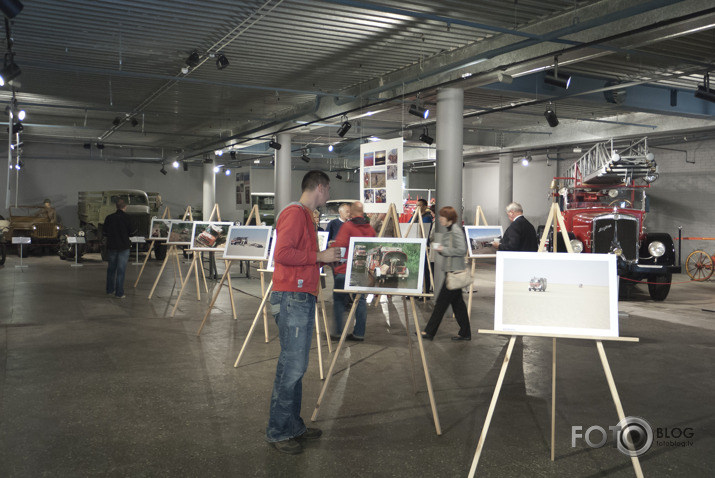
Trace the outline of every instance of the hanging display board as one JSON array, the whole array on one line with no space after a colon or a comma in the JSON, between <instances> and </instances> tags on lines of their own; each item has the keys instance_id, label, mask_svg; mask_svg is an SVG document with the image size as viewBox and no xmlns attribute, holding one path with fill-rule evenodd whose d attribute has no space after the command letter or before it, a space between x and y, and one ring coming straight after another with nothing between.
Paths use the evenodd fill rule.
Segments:
<instances>
[{"instance_id":1,"label":"hanging display board","mask_svg":"<svg viewBox=\"0 0 715 478\"><path fill-rule=\"evenodd\" d=\"M362 144L360 148L361 196L365 213L387 213L390 203L394 203L398 213L403 213L403 183L402 179L403 159L403 138L394 139Z\"/></svg>"}]
</instances>

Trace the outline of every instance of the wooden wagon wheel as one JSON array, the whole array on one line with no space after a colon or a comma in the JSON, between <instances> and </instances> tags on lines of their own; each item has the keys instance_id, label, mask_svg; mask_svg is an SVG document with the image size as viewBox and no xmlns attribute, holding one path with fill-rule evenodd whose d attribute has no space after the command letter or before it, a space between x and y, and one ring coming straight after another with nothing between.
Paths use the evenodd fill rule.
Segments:
<instances>
[{"instance_id":1,"label":"wooden wagon wheel","mask_svg":"<svg viewBox=\"0 0 715 478\"><path fill-rule=\"evenodd\" d=\"M704 281L710 278L713 274L713 259L709 254L701 250L695 250L686 258L686 271L690 278L695 281Z\"/></svg>"}]
</instances>

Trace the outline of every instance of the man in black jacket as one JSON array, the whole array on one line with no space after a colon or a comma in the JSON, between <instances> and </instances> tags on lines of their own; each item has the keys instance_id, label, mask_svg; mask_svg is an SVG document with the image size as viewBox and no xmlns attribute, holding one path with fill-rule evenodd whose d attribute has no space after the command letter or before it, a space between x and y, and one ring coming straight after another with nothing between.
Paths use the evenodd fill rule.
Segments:
<instances>
[{"instance_id":1,"label":"man in black jacket","mask_svg":"<svg viewBox=\"0 0 715 478\"><path fill-rule=\"evenodd\" d=\"M130 236L132 232L132 227L130 219L126 212L126 202L122 199L118 199L116 203L117 212L111 214L106 217L103 225L103 234L107 239L107 255L108 265L106 287L106 294L115 294L115 297L121 299L125 298L123 285L125 276L126 269L131 249Z\"/></svg>"},{"instance_id":2,"label":"man in black jacket","mask_svg":"<svg viewBox=\"0 0 715 478\"><path fill-rule=\"evenodd\" d=\"M513 202L507 206L506 211L511 223L511 224L504 233L501 241L495 241L491 244L500 251L513 251L536 252L538 248L537 235L533 226L523 215L523 211L522 207L519 203Z\"/></svg>"}]
</instances>

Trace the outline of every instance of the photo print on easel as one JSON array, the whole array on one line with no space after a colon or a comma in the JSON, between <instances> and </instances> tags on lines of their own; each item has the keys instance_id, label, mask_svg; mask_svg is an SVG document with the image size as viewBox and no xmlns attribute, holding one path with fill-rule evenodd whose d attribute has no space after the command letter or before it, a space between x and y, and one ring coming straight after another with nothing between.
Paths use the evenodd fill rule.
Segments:
<instances>
[{"instance_id":1,"label":"photo print on easel","mask_svg":"<svg viewBox=\"0 0 715 478\"><path fill-rule=\"evenodd\" d=\"M347 259L346 282L344 289L348 290L386 294L407 293L422 294L422 288L426 243L426 239L404 238L360 238L352 237L350 243Z\"/></svg>"},{"instance_id":2,"label":"photo print on easel","mask_svg":"<svg viewBox=\"0 0 715 478\"><path fill-rule=\"evenodd\" d=\"M182 245L191 245L193 226L193 221L172 220L170 226L167 244Z\"/></svg>"},{"instance_id":3,"label":"photo print on easel","mask_svg":"<svg viewBox=\"0 0 715 478\"><path fill-rule=\"evenodd\" d=\"M191 250L210 251L223 250L227 242L228 231L232 223L228 222L210 222L196 221L194 225L191 238Z\"/></svg>"},{"instance_id":4,"label":"photo print on easel","mask_svg":"<svg viewBox=\"0 0 715 478\"><path fill-rule=\"evenodd\" d=\"M618 326L618 298L616 256L611 254L571 254L516 252L500 252L496 254L495 331L585 336L617 337L619 333Z\"/></svg>"},{"instance_id":5,"label":"photo print on easel","mask_svg":"<svg viewBox=\"0 0 715 478\"><path fill-rule=\"evenodd\" d=\"M227 234L228 238L223 257L224 259L243 260L266 260L268 253L268 248L272 227L268 226L231 226Z\"/></svg>"},{"instance_id":6,"label":"photo print on easel","mask_svg":"<svg viewBox=\"0 0 715 478\"><path fill-rule=\"evenodd\" d=\"M496 257L497 249L492 246L493 241L501 238L503 231L501 226L464 226L465 233L467 240L469 257Z\"/></svg>"},{"instance_id":7,"label":"photo print on easel","mask_svg":"<svg viewBox=\"0 0 715 478\"><path fill-rule=\"evenodd\" d=\"M172 220L168 219L152 218L151 222L150 233L150 239L158 241L167 241L169 237L169 231L171 226Z\"/></svg>"}]
</instances>

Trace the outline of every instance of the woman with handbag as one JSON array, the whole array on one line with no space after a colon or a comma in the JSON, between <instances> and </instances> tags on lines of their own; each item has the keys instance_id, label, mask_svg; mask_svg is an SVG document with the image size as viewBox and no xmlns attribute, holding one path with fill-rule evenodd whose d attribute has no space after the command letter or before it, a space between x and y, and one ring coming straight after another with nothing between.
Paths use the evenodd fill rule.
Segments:
<instances>
[{"instance_id":1,"label":"woman with handbag","mask_svg":"<svg viewBox=\"0 0 715 478\"><path fill-rule=\"evenodd\" d=\"M446 227L447 231L437 237L441 243L432 243L432 249L445 258L444 265L445 279L440 290L431 316L422 334L423 339L432 340L449 305L451 305L460 328L458 335L451 338L456 341L471 340L471 331L467 308L462 296L462 289L464 285L457 282L455 290L448 288L448 277L451 273L465 271L466 240L462 231L456 224L458 217L456 211L453 207L447 206L440 209L439 214L439 222L441 226Z\"/></svg>"}]
</instances>

